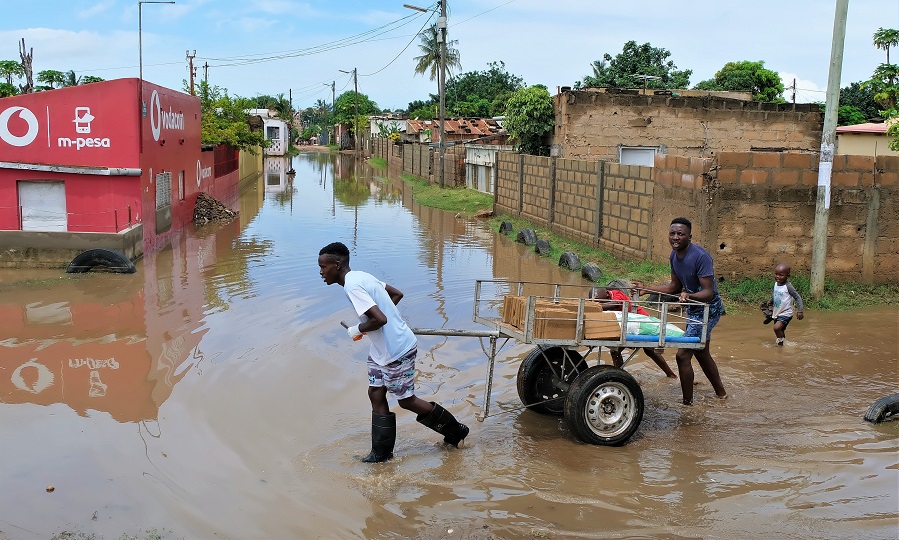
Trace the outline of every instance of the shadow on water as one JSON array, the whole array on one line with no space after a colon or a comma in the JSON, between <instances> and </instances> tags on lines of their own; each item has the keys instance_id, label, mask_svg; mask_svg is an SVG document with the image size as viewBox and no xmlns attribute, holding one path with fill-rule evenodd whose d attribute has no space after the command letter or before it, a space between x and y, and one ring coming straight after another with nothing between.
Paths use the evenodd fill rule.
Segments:
<instances>
[{"instance_id":1,"label":"shadow on water","mask_svg":"<svg viewBox=\"0 0 899 540\"><path fill-rule=\"evenodd\" d=\"M612 536L652 538L746 538L773 533L786 538L894 538L899 504L899 421L872 427L860 420L871 401L899 389L899 314L892 306L843 314L813 313L789 326L787 347L774 347L770 328L749 315L728 315L715 331L712 348L731 398L719 402L697 369L697 405L681 407L679 387L642 356L628 367L647 396L644 420L634 440L620 448L587 446L573 439L561 419L518 410L476 422L484 393L485 358L477 339L420 337L417 394L441 403L473 428L465 449L449 449L398 406L397 458L373 467L353 458L370 447L364 345L350 342L337 322L353 315L341 289L322 284L316 262L319 247L338 239L351 247L353 268L373 273L406 293L400 309L414 328L484 329L471 321L474 279L502 279L582 284L582 279L477 222L417 205L409 187L354 162L352 156L309 153L289 159L265 159L265 173L242 188L238 219L187 231L168 248L145 255L132 275L0 271L0 424L5 438L0 453L0 538L48 538L66 529L113 538L155 527L179 538L598 538ZM518 407L515 374L528 346L509 343L497 359L493 410Z\"/></svg>"}]
</instances>

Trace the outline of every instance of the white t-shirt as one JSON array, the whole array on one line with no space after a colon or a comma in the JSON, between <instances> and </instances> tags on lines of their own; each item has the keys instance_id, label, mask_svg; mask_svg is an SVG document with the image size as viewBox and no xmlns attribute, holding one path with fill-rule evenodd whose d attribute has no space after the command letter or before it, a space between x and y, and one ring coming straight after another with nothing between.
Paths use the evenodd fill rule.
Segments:
<instances>
[{"instance_id":1,"label":"white t-shirt","mask_svg":"<svg viewBox=\"0 0 899 540\"><path fill-rule=\"evenodd\" d=\"M375 304L387 318L387 323L378 330L366 333L366 337L370 340L371 345L369 354L375 363L384 366L398 359L417 345L416 337L403 319L386 290L386 284L366 272L353 270L347 273L344 278L344 290L361 322L368 320L363 314Z\"/></svg>"},{"instance_id":2,"label":"white t-shirt","mask_svg":"<svg viewBox=\"0 0 899 540\"><path fill-rule=\"evenodd\" d=\"M793 299L788 289L788 284L779 285L775 282L773 290L773 301L772 318L775 318L779 316L792 317L793 315Z\"/></svg>"}]
</instances>

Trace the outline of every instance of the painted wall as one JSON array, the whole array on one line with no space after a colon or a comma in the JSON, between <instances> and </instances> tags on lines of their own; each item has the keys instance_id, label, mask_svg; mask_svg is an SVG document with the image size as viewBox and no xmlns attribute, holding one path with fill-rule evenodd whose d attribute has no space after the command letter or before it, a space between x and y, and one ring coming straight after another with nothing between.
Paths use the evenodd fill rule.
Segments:
<instances>
[{"instance_id":1,"label":"painted wall","mask_svg":"<svg viewBox=\"0 0 899 540\"><path fill-rule=\"evenodd\" d=\"M875 156L884 155L899 156L899 151L891 150L889 144L891 138L884 134L837 133L837 153L848 155L860 155Z\"/></svg>"}]
</instances>

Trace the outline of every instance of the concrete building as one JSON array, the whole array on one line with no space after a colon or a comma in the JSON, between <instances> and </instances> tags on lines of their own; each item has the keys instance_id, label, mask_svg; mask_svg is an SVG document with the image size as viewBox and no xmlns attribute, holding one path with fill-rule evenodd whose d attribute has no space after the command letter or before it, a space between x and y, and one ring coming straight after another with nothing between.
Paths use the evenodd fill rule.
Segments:
<instances>
[{"instance_id":1,"label":"concrete building","mask_svg":"<svg viewBox=\"0 0 899 540\"><path fill-rule=\"evenodd\" d=\"M899 151L891 150L889 144L892 138L887 135L888 123L866 123L854 125L836 127L837 139L837 154L874 156L891 155L895 156L899 155Z\"/></svg>"}]
</instances>

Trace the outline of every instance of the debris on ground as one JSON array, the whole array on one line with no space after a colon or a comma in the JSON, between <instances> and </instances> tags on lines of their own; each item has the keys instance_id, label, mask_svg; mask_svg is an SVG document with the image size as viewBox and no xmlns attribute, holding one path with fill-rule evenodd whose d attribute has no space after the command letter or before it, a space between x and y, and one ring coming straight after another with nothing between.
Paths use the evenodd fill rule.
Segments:
<instances>
[{"instance_id":1,"label":"debris on ground","mask_svg":"<svg viewBox=\"0 0 899 540\"><path fill-rule=\"evenodd\" d=\"M235 218L238 213L228 208L223 204L214 198L205 193L199 193L197 199L194 210L193 218L193 222L198 225L203 225L215 221L226 221Z\"/></svg>"}]
</instances>

